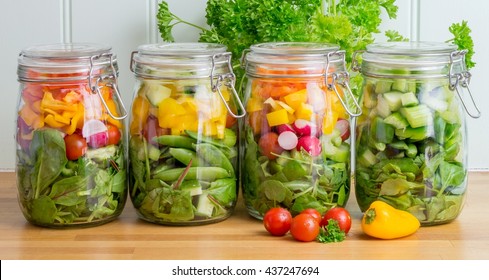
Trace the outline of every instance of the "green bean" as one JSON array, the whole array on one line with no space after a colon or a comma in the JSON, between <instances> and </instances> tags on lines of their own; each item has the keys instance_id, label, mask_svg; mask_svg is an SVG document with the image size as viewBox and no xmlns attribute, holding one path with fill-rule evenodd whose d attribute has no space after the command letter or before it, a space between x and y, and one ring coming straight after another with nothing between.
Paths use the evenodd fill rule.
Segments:
<instances>
[{"instance_id":1,"label":"green bean","mask_svg":"<svg viewBox=\"0 0 489 280\"><path fill-rule=\"evenodd\" d=\"M202 143L194 145L197 155L212 166L219 167L226 169L233 177L235 173L234 168L232 164L223 152L217 147L211 144L205 143Z\"/></svg>"},{"instance_id":2,"label":"green bean","mask_svg":"<svg viewBox=\"0 0 489 280\"><path fill-rule=\"evenodd\" d=\"M217 167L190 167L187 174L183 180L194 180L213 181L217 179L227 178L232 176L229 171L223 168ZM176 181L185 169L186 168L175 168L168 170L158 173L153 177L168 182Z\"/></svg>"},{"instance_id":3,"label":"green bean","mask_svg":"<svg viewBox=\"0 0 489 280\"><path fill-rule=\"evenodd\" d=\"M158 143L164 145L177 148L193 149L192 144L196 144L196 140L192 138L184 136L174 135L163 135L161 136L155 137L153 140Z\"/></svg>"},{"instance_id":4,"label":"green bean","mask_svg":"<svg viewBox=\"0 0 489 280\"><path fill-rule=\"evenodd\" d=\"M193 151L188 149L180 148L170 148L169 153L177 160L185 165L188 165L192 159L192 165L190 166L195 167L200 166L201 159L197 157L196 152Z\"/></svg>"}]
</instances>

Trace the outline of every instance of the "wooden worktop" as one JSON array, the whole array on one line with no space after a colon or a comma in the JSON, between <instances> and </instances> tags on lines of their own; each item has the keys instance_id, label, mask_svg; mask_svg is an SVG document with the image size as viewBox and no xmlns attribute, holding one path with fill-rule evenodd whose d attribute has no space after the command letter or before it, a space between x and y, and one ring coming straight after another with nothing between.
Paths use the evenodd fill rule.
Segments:
<instances>
[{"instance_id":1,"label":"wooden worktop","mask_svg":"<svg viewBox=\"0 0 489 280\"><path fill-rule=\"evenodd\" d=\"M420 260L433 259L489 259L489 173L480 173L470 172L469 177L469 184L466 204L460 216L450 224L421 228L415 234L405 238L394 240L375 240L363 234L360 227L361 213L352 194L346 207L350 212L353 219L352 229L344 242L324 244L315 242L303 243L294 241L290 235L282 237L272 237L265 230L261 222L248 216L241 198L233 215L225 221L209 225L189 227L174 227L151 224L138 219L129 199L122 214L117 220L101 226L81 229L50 229L37 227L29 224L21 214L16 197L17 193L14 173L0 173L0 260L45 259L158 259L187 260L198 259L213 260L236 259L244 260L259 259L338 259L342 260L357 259L373 259L377 260L390 259L416 259Z\"/></svg>"}]
</instances>

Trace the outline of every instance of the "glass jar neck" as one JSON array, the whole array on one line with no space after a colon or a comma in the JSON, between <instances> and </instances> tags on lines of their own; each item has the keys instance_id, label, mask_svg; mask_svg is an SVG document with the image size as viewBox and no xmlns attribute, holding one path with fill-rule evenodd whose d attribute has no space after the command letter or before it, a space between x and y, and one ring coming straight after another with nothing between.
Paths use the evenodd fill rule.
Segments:
<instances>
[{"instance_id":1,"label":"glass jar neck","mask_svg":"<svg viewBox=\"0 0 489 280\"><path fill-rule=\"evenodd\" d=\"M75 44L62 44L40 45L24 49L20 54L18 60L18 77L19 81L34 82L76 82L85 81L102 77L109 77L115 79L118 74L117 58L111 51L110 47L96 45L94 44Z\"/></svg>"},{"instance_id":2,"label":"glass jar neck","mask_svg":"<svg viewBox=\"0 0 489 280\"><path fill-rule=\"evenodd\" d=\"M443 43L427 42L391 42L387 43L372 44L368 46L362 57L361 73L367 76L375 77L398 78L427 79L438 78L447 78L453 73L460 73L465 71L464 60L464 55L453 55L457 52L457 47L453 45Z\"/></svg>"},{"instance_id":3,"label":"glass jar neck","mask_svg":"<svg viewBox=\"0 0 489 280\"><path fill-rule=\"evenodd\" d=\"M315 43L297 42L285 42L283 43L266 43L253 45L248 52L243 54L243 64L246 70L247 75L251 77L270 78L312 78L321 77L334 72L346 71L345 62L344 51L339 51L339 48L335 45Z\"/></svg>"}]
</instances>

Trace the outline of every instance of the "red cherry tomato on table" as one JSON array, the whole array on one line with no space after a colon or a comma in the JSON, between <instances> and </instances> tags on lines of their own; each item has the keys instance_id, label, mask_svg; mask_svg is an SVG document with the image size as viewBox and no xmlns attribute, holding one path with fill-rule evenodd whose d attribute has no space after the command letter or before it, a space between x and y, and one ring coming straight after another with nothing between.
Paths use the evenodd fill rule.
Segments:
<instances>
[{"instance_id":1,"label":"red cherry tomato on table","mask_svg":"<svg viewBox=\"0 0 489 280\"><path fill-rule=\"evenodd\" d=\"M85 154L87 149L87 143L85 139L80 135L75 133L76 134L66 135L64 138L64 140L66 148L66 155L69 161L70 160L77 160L77 159Z\"/></svg>"},{"instance_id":2,"label":"red cherry tomato on table","mask_svg":"<svg viewBox=\"0 0 489 280\"><path fill-rule=\"evenodd\" d=\"M320 231L320 227L319 224L314 217L308 214L302 214L297 215L293 218L291 223L290 232L293 238L299 241L308 242L315 240L318 235Z\"/></svg>"},{"instance_id":3,"label":"red cherry tomato on table","mask_svg":"<svg viewBox=\"0 0 489 280\"><path fill-rule=\"evenodd\" d=\"M351 227L351 217L349 213L345 208L339 207L334 207L327 211L321 221L320 225L321 227L325 227L328 223L329 219L333 219L337 221L340 229L341 230L345 232L345 234L348 233Z\"/></svg>"},{"instance_id":4,"label":"red cherry tomato on table","mask_svg":"<svg viewBox=\"0 0 489 280\"><path fill-rule=\"evenodd\" d=\"M108 141L107 145L114 145L118 144L121 138L121 133L119 129L115 126L110 124L107 125L108 133Z\"/></svg>"},{"instance_id":5,"label":"red cherry tomato on table","mask_svg":"<svg viewBox=\"0 0 489 280\"><path fill-rule=\"evenodd\" d=\"M275 236L283 236L289 231L292 219L291 213L286 209L278 207L268 210L263 219L264 226L269 233Z\"/></svg>"},{"instance_id":6,"label":"red cherry tomato on table","mask_svg":"<svg viewBox=\"0 0 489 280\"><path fill-rule=\"evenodd\" d=\"M320 225L322 218L321 213L317 210L313 208L308 208L299 213L304 214L308 214L312 216Z\"/></svg>"}]
</instances>

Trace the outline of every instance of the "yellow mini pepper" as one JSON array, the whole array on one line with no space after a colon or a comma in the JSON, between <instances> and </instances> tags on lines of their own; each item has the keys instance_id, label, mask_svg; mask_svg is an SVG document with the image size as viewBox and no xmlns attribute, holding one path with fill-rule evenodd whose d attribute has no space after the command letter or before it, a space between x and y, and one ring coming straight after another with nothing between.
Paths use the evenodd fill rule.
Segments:
<instances>
[{"instance_id":1,"label":"yellow mini pepper","mask_svg":"<svg viewBox=\"0 0 489 280\"><path fill-rule=\"evenodd\" d=\"M381 239L394 239L410 235L416 232L420 228L420 223L416 217L409 212L397 209L386 203L378 200L373 202L370 206L368 210L366 210L362 219L361 227L365 234Z\"/></svg>"}]
</instances>

